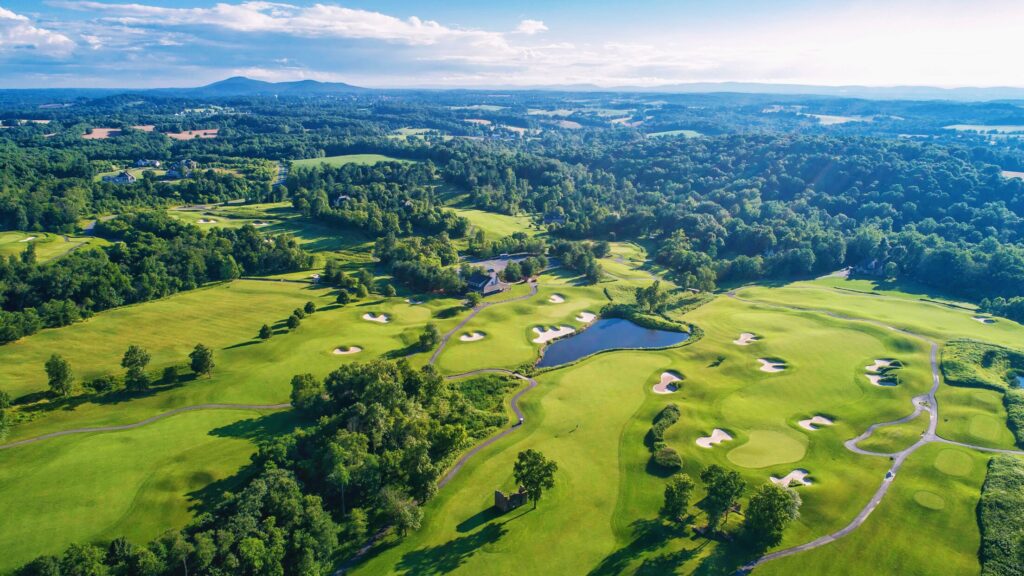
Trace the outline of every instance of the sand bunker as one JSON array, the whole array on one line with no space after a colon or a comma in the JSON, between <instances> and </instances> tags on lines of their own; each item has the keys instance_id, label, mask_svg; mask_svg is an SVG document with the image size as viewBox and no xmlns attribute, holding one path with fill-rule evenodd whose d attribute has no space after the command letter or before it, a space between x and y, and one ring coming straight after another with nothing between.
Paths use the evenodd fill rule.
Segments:
<instances>
[{"instance_id":1,"label":"sand bunker","mask_svg":"<svg viewBox=\"0 0 1024 576\"><path fill-rule=\"evenodd\" d=\"M469 342L478 341L484 339L485 334L481 332L473 332L460 335L459 340L465 342Z\"/></svg>"},{"instance_id":2,"label":"sand bunker","mask_svg":"<svg viewBox=\"0 0 1024 576\"><path fill-rule=\"evenodd\" d=\"M207 219L203 218L203 219L196 220L198 224L210 224L215 223L218 221L214 219Z\"/></svg>"},{"instance_id":3,"label":"sand bunker","mask_svg":"<svg viewBox=\"0 0 1024 576\"><path fill-rule=\"evenodd\" d=\"M894 381L885 379L886 377L880 374L867 374L866 377L873 385L883 387L892 387L898 385Z\"/></svg>"},{"instance_id":4,"label":"sand bunker","mask_svg":"<svg viewBox=\"0 0 1024 576\"><path fill-rule=\"evenodd\" d=\"M713 446L723 442L729 441L734 438L722 429L715 428L712 432L710 436L705 437L701 437L696 440L696 444L700 447L708 449L712 448Z\"/></svg>"},{"instance_id":5,"label":"sand bunker","mask_svg":"<svg viewBox=\"0 0 1024 576\"><path fill-rule=\"evenodd\" d=\"M733 343L737 345L744 346L748 345L754 342L759 341L759 338L755 334L749 333L741 333L738 339L734 340Z\"/></svg>"},{"instance_id":6,"label":"sand bunker","mask_svg":"<svg viewBox=\"0 0 1024 576\"><path fill-rule=\"evenodd\" d=\"M549 302L554 303L561 303L565 302L565 298L562 296L558 294L554 294L549 297Z\"/></svg>"},{"instance_id":7,"label":"sand bunker","mask_svg":"<svg viewBox=\"0 0 1024 576\"><path fill-rule=\"evenodd\" d=\"M418 305L423 303L423 301L410 298L405 298L405 302L411 305Z\"/></svg>"},{"instance_id":8,"label":"sand bunker","mask_svg":"<svg viewBox=\"0 0 1024 576\"><path fill-rule=\"evenodd\" d=\"M339 347L333 350L333 354L338 355L346 355L358 353L362 351L362 348L355 346L351 346L347 347Z\"/></svg>"},{"instance_id":9,"label":"sand bunker","mask_svg":"<svg viewBox=\"0 0 1024 576\"><path fill-rule=\"evenodd\" d=\"M799 486L809 485L813 483L807 479L809 472L803 469L797 469L792 471L784 477L780 478L774 476L770 476L770 480L774 483L784 487L790 487L794 482Z\"/></svg>"},{"instance_id":10,"label":"sand bunker","mask_svg":"<svg viewBox=\"0 0 1024 576\"><path fill-rule=\"evenodd\" d=\"M574 319L578 322L587 323L593 322L597 317L597 315L593 313L584 311L579 313L579 315Z\"/></svg>"},{"instance_id":11,"label":"sand bunker","mask_svg":"<svg viewBox=\"0 0 1024 576\"><path fill-rule=\"evenodd\" d=\"M678 375L671 372L665 372L661 375L659 383L653 386L653 391L658 394L668 394L677 391L680 387L674 383L681 381L681 379Z\"/></svg>"},{"instance_id":12,"label":"sand bunker","mask_svg":"<svg viewBox=\"0 0 1024 576\"><path fill-rule=\"evenodd\" d=\"M833 424L833 421L820 415L817 415L811 418L799 421L798 424L803 428L814 432L823 426L829 426Z\"/></svg>"},{"instance_id":13,"label":"sand bunker","mask_svg":"<svg viewBox=\"0 0 1024 576\"><path fill-rule=\"evenodd\" d=\"M995 320L991 318L983 317L973 317L972 319L978 322L985 324L994 324Z\"/></svg>"},{"instance_id":14,"label":"sand bunker","mask_svg":"<svg viewBox=\"0 0 1024 576\"><path fill-rule=\"evenodd\" d=\"M883 368L889 367L893 364L893 360L876 359L873 364L866 366L865 369L870 372L877 372Z\"/></svg>"},{"instance_id":15,"label":"sand bunker","mask_svg":"<svg viewBox=\"0 0 1024 576\"><path fill-rule=\"evenodd\" d=\"M21 242L29 242L34 240L38 237L34 236L30 236L18 241Z\"/></svg>"},{"instance_id":16,"label":"sand bunker","mask_svg":"<svg viewBox=\"0 0 1024 576\"><path fill-rule=\"evenodd\" d=\"M783 362L777 362L762 358L757 359L761 364L760 370L764 372L774 373L775 372L780 372L786 369L786 364Z\"/></svg>"},{"instance_id":17,"label":"sand bunker","mask_svg":"<svg viewBox=\"0 0 1024 576\"><path fill-rule=\"evenodd\" d=\"M366 313L361 317L365 320L384 324L390 321L389 317L385 314L375 315L371 313Z\"/></svg>"},{"instance_id":18,"label":"sand bunker","mask_svg":"<svg viewBox=\"0 0 1024 576\"><path fill-rule=\"evenodd\" d=\"M572 327L564 326L557 327L534 327L533 330L538 336L531 341L541 344L566 336L575 332L575 331Z\"/></svg>"}]
</instances>

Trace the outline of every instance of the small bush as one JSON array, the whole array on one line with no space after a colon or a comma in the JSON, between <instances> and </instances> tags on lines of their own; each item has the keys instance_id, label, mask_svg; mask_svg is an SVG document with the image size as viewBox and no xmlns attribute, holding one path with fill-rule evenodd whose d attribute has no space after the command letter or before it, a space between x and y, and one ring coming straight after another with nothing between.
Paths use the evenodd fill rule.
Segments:
<instances>
[{"instance_id":1,"label":"small bush","mask_svg":"<svg viewBox=\"0 0 1024 576\"><path fill-rule=\"evenodd\" d=\"M670 470L676 470L682 468L682 460L678 453L672 448L666 446L659 449L654 453L653 458L654 462L661 467Z\"/></svg>"},{"instance_id":2,"label":"small bush","mask_svg":"<svg viewBox=\"0 0 1024 576\"><path fill-rule=\"evenodd\" d=\"M108 375L104 375L96 378L85 384L85 387L98 394L109 392L115 389L117 385L113 377Z\"/></svg>"},{"instance_id":3,"label":"small bush","mask_svg":"<svg viewBox=\"0 0 1024 576\"><path fill-rule=\"evenodd\" d=\"M177 382L178 378L178 370L176 366L167 366L163 371L162 378L162 382L166 384L171 384Z\"/></svg>"}]
</instances>

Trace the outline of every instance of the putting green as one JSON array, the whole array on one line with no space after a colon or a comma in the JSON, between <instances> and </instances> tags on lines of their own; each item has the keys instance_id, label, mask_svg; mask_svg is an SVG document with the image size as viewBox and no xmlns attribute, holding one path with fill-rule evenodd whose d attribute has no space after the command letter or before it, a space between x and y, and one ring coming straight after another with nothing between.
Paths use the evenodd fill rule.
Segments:
<instances>
[{"instance_id":1,"label":"putting green","mask_svg":"<svg viewBox=\"0 0 1024 576\"><path fill-rule=\"evenodd\" d=\"M921 490L914 493L914 501L926 508L933 510L942 510L945 506L945 499L941 496L929 491Z\"/></svg>"},{"instance_id":2,"label":"putting green","mask_svg":"<svg viewBox=\"0 0 1024 576\"><path fill-rule=\"evenodd\" d=\"M769 430L753 430L748 435L748 442L728 452L727 457L734 464L747 468L762 468L775 465L799 461L805 456L808 440L803 436L795 437L789 433Z\"/></svg>"},{"instance_id":3,"label":"putting green","mask_svg":"<svg viewBox=\"0 0 1024 576\"><path fill-rule=\"evenodd\" d=\"M945 474L952 476L967 476L972 470L973 466L973 462L972 458L961 450L948 448L938 453L935 458L934 463L935 468Z\"/></svg>"}]
</instances>

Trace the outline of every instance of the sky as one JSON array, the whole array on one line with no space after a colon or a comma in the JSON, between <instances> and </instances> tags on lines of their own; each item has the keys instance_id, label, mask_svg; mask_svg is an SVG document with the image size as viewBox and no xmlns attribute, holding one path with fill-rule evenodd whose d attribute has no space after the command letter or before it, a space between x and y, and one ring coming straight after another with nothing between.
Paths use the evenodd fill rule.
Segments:
<instances>
[{"instance_id":1,"label":"sky","mask_svg":"<svg viewBox=\"0 0 1024 576\"><path fill-rule=\"evenodd\" d=\"M757 82L826 85L975 87L1024 86L1018 60L1024 52L1024 0L635 0L620 3L606 0L485 1L455 0L300 1L224 0L0 0L0 88L49 87L103 87L132 88L196 86L238 75L269 81L312 79L375 87L488 87L590 84L601 86L655 86L694 82Z\"/></svg>"}]
</instances>

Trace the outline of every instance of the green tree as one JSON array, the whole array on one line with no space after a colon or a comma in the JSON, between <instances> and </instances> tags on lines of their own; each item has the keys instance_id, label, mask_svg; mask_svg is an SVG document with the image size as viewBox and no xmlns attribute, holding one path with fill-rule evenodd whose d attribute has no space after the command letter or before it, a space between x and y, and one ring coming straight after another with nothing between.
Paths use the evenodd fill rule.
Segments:
<instances>
[{"instance_id":1,"label":"green tree","mask_svg":"<svg viewBox=\"0 0 1024 576\"><path fill-rule=\"evenodd\" d=\"M554 474L558 468L557 464L553 461L549 460L540 452L532 449L528 449L518 454L514 467L514 477L517 483L525 489L528 497L533 503L535 508L544 491L554 487Z\"/></svg>"},{"instance_id":2,"label":"green tree","mask_svg":"<svg viewBox=\"0 0 1024 576\"><path fill-rule=\"evenodd\" d=\"M366 284L360 283L357 288L357 295L360 299L368 297L369 291Z\"/></svg>"},{"instance_id":3,"label":"green tree","mask_svg":"<svg viewBox=\"0 0 1024 576\"><path fill-rule=\"evenodd\" d=\"M11 406L12 400L10 394L4 390L0 390L0 410L6 409Z\"/></svg>"},{"instance_id":4,"label":"green tree","mask_svg":"<svg viewBox=\"0 0 1024 576\"><path fill-rule=\"evenodd\" d=\"M708 517L708 528L716 531L723 518L727 519L729 511L742 494L745 488L742 478L739 473L727 470L717 465L713 464L701 471L700 478L705 485L707 495L704 501L704 507Z\"/></svg>"},{"instance_id":5,"label":"green tree","mask_svg":"<svg viewBox=\"0 0 1024 576\"><path fill-rule=\"evenodd\" d=\"M386 486L381 492L383 503L383 510L387 518L400 534L404 536L410 532L419 529L422 519L423 512L413 499L404 494L401 490L391 486Z\"/></svg>"},{"instance_id":6,"label":"green tree","mask_svg":"<svg viewBox=\"0 0 1024 576\"><path fill-rule=\"evenodd\" d=\"M478 306L482 302L482 297L480 293L476 292L469 292L466 297L466 308L472 309Z\"/></svg>"},{"instance_id":7,"label":"green tree","mask_svg":"<svg viewBox=\"0 0 1024 576\"><path fill-rule=\"evenodd\" d=\"M441 334L437 326L430 322L425 328L419 339L420 348L424 350L431 350L439 344L441 340Z\"/></svg>"},{"instance_id":8,"label":"green tree","mask_svg":"<svg viewBox=\"0 0 1024 576\"><path fill-rule=\"evenodd\" d=\"M56 395L66 398L71 395L73 387L73 375L69 362L57 354L52 354L45 364L45 368L48 378L49 389Z\"/></svg>"},{"instance_id":9,"label":"green tree","mask_svg":"<svg viewBox=\"0 0 1024 576\"><path fill-rule=\"evenodd\" d=\"M394 297L398 294L393 284L387 284L384 289L384 295L389 298Z\"/></svg>"},{"instance_id":10,"label":"green tree","mask_svg":"<svg viewBox=\"0 0 1024 576\"><path fill-rule=\"evenodd\" d=\"M213 350L200 343L198 343L189 355L190 361L190 367L193 372L198 375L204 375L210 376L215 365L213 357Z\"/></svg>"},{"instance_id":11,"label":"green tree","mask_svg":"<svg viewBox=\"0 0 1024 576\"><path fill-rule=\"evenodd\" d=\"M132 344L126 351L122 359L121 366L126 369L125 383L127 388L131 390L141 390L146 389L149 385L149 379L145 371L151 359L150 355L145 349L140 346Z\"/></svg>"},{"instance_id":12,"label":"green tree","mask_svg":"<svg viewBox=\"0 0 1024 576\"><path fill-rule=\"evenodd\" d=\"M312 375L307 373L293 376L291 383L292 390L290 398L292 404L296 409L313 415L318 411L325 392L322 382Z\"/></svg>"},{"instance_id":13,"label":"green tree","mask_svg":"<svg viewBox=\"0 0 1024 576\"><path fill-rule=\"evenodd\" d=\"M690 498L695 485L691 478L686 473L679 473L672 476L667 483L664 493L664 502L661 513L664 517L674 522L678 522L686 516Z\"/></svg>"},{"instance_id":14,"label":"green tree","mask_svg":"<svg viewBox=\"0 0 1024 576\"><path fill-rule=\"evenodd\" d=\"M89 544L72 544L65 551L60 562L61 576L104 576L110 573L104 562L105 552L99 547Z\"/></svg>"},{"instance_id":15,"label":"green tree","mask_svg":"<svg viewBox=\"0 0 1024 576\"><path fill-rule=\"evenodd\" d=\"M297 308L294 310L292 315L298 317L300 320L305 318L306 314L302 308Z\"/></svg>"},{"instance_id":16,"label":"green tree","mask_svg":"<svg viewBox=\"0 0 1024 576\"><path fill-rule=\"evenodd\" d=\"M265 324L260 328L259 334L259 338L265 340L270 339L273 335L273 331L269 325Z\"/></svg>"},{"instance_id":17,"label":"green tree","mask_svg":"<svg viewBox=\"0 0 1024 576\"><path fill-rule=\"evenodd\" d=\"M802 503L798 494L793 490L770 482L761 486L750 499L744 518L743 533L745 537L752 545L762 549L774 546L781 542L783 533L788 524L799 517L799 509Z\"/></svg>"},{"instance_id":18,"label":"green tree","mask_svg":"<svg viewBox=\"0 0 1024 576\"><path fill-rule=\"evenodd\" d=\"M300 326L301 321L299 317L293 314L287 320L287 326L290 330L294 330Z\"/></svg>"},{"instance_id":19,"label":"green tree","mask_svg":"<svg viewBox=\"0 0 1024 576\"><path fill-rule=\"evenodd\" d=\"M315 304L311 301L309 301L304 304L303 311L308 315L315 313L316 309Z\"/></svg>"},{"instance_id":20,"label":"green tree","mask_svg":"<svg viewBox=\"0 0 1024 576\"><path fill-rule=\"evenodd\" d=\"M178 381L178 368L173 365L164 368L162 376L162 382L165 384L172 384Z\"/></svg>"},{"instance_id":21,"label":"green tree","mask_svg":"<svg viewBox=\"0 0 1024 576\"><path fill-rule=\"evenodd\" d=\"M346 289L340 289L337 295L336 300L338 304L343 306L347 304L351 301L351 295Z\"/></svg>"}]
</instances>

